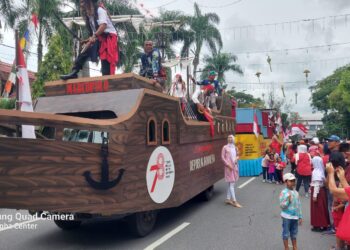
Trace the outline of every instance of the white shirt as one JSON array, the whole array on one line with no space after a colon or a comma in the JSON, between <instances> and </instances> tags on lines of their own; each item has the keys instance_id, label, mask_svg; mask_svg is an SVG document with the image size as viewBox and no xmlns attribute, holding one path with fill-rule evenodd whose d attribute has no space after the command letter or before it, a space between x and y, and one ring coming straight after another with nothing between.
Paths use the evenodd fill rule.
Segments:
<instances>
[{"instance_id":1,"label":"white shirt","mask_svg":"<svg viewBox=\"0 0 350 250\"><path fill-rule=\"evenodd\" d=\"M176 97L181 98L185 97L185 89L184 89L182 84L179 82L174 81L172 85L170 91L171 96L172 96Z\"/></svg>"},{"instance_id":2,"label":"white shirt","mask_svg":"<svg viewBox=\"0 0 350 250\"><path fill-rule=\"evenodd\" d=\"M106 28L104 32L106 33L110 33L117 34L116 29L115 29L111 20L108 15L106 10L101 7L99 7L97 13L98 11L98 19L97 21L98 25L105 24L107 24Z\"/></svg>"}]
</instances>

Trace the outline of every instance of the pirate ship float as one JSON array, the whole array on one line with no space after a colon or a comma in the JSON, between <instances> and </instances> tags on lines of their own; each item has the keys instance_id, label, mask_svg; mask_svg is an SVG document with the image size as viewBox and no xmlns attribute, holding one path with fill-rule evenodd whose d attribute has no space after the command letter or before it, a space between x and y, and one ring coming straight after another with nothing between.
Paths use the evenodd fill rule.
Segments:
<instances>
[{"instance_id":1,"label":"pirate ship float","mask_svg":"<svg viewBox=\"0 0 350 250\"><path fill-rule=\"evenodd\" d=\"M182 113L179 99L164 94L147 79L133 74L118 75L50 82L45 85L46 96L38 99L34 113L4 110L0 110L0 124L4 126L13 125L34 125L42 132L43 137L39 139L27 139L16 137L0 137L0 208L24 209L33 212L47 211L51 213L74 214L75 221L56 220L56 224L63 229L78 227L83 219L110 216L126 217L132 229L137 235L144 236L152 230L156 217L156 210L179 206L200 193L209 199L213 193L213 184L223 177L223 169L220 157L222 147L226 141L227 135L234 133L234 120L231 115L231 101L224 95L219 102L219 111L213 113L215 120L215 134L211 136L208 122L198 121Z\"/></svg>"}]
</instances>

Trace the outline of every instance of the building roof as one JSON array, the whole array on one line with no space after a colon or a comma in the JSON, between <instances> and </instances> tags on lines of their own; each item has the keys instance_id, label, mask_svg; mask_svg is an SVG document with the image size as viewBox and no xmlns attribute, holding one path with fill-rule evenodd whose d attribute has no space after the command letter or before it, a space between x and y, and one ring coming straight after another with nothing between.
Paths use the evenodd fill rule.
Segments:
<instances>
[{"instance_id":1,"label":"building roof","mask_svg":"<svg viewBox=\"0 0 350 250\"><path fill-rule=\"evenodd\" d=\"M12 64L10 64L3 62L0 61L0 80L3 81L7 81L8 78L12 68ZM28 70L28 74L29 80L31 83L36 80L35 74L36 73Z\"/></svg>"}]
</instances>

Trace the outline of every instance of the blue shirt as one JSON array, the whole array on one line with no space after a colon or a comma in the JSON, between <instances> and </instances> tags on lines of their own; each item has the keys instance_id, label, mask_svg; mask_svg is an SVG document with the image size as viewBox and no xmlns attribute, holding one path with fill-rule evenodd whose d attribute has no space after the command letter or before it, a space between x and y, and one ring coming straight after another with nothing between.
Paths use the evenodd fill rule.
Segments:
<instances>
[{"instance_id":1,"label":"blue shirt","mask_svg":"<svg viewBox=\"0 0 350 250\"><path fill-rule=\"evenodd\" d=\"M286 188L281 191L279 198L280 204L280 206L282 210L281 215L283 218L290 219L301 219L302 217L302 211L301 204L298 192L294 190L291 190L287 188ZM290 194L292 197L290 202L289 198Z\"/></svg>"},{"instance_id":2,"label":"blue shirt","mask_svg":"<svg viewBox=\"0 0 350 250\"><path fill-rule=\"evenodd\" d=\"M158 49L153 49L152 52L151 52L147 54L146 53L142 54L141 59L142 67L141 65L140 75L144 76L145 77L154 77L154 74L158 74L160 73L161 65L161 57L160 53Z\"/></svg>"},{"instance_id":3,"label":"blue shirt","mask_svg":"<svg viewBox=\"0 0 350 250\"><path fill-rule=\"evenodd\" d=\"M221 94L222 90L220 85L219 82L220 81L214 80L212 81L208 79L204 80L200 82L196 83L199 85L204 86L211 84L214 84L215 90L218 94Z\"/></svg>"}]
</instances>

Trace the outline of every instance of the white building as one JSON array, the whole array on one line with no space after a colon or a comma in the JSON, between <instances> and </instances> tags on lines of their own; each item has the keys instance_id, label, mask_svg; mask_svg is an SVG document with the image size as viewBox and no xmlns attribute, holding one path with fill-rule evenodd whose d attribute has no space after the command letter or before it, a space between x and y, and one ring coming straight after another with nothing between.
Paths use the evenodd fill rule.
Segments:
<instances>
[{"instance_id":1,"label":"white building","mask_svg":"<svg viewBox=\"0 0 350 250\"><path fill-rule=\"evenodd\" d=\"M310 114L312 115L308 115L302 116L302 119L298 121L303 124L308 130L308 132L306 136L304 137L308 138L312 138L316 136L317 131L323 128L324 126L322 120L322 114Z\"/></svg>"}]
</instances>

